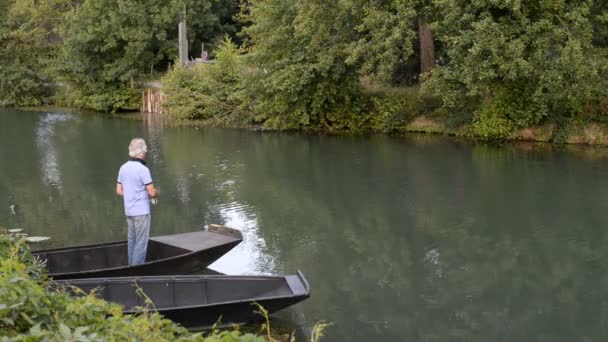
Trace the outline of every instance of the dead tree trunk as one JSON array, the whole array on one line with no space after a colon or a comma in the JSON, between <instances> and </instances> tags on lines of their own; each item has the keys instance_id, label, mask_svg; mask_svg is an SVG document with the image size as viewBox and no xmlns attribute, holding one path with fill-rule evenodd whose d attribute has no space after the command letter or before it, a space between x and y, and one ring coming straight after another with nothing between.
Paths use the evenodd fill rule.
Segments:
<instances>
[{"instance_id":1,"label":"dead tree trunk","mask_svg":"<svg viewBox=\"0 0 608 342\"><path fill-rule=\"evenodd\" d=\"M180 20L178 28L179 52L180 65L184 66L187 64L188 58L188 44L187 37L186 14L186 6L184 3L183 6L182 11L180 15Z\"/></svg>"}]
</instances>

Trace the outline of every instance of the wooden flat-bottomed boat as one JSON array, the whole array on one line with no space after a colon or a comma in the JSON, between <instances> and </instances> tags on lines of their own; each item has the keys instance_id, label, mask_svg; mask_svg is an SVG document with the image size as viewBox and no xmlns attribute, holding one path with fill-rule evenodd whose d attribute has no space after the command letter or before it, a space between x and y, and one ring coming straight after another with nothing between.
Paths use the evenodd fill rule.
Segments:
<instances>
[{"instance_id":1,"label":"wooden flat-bottomed boat","mask_svg":"<svg viewBox=\"0 0 608 342\"><path fill-rule=\"evenodd\" d=\"M127 241L123 241L34 251L34 255L39 259L45 262L50 276L55 280L63 279L138 276L189 274L201 271L232 249L242 241L242 235L240 231L223 226L215 225L210 225L208 230L149 238L146 262L139 265L128 265Z\"/></svg>"},{"instance_id":2,"label":"wooden flat-bottomed boat","mask_svg":"<svg viewBox=\"0 0 608 342\"><path fill-rule=\"evenodd\" d=\"M87 294L95 290L96 295L105 300L121 304L125 313L130 314L141 312L146 303L143 297L137 293L137 288L141 289L154 305L147 305L149 310L156 310L167 318L191 329L204 329L215 325L222 326L248 323L262 318L253 302L260 304L271 314L308 298L310 294L308 282L302 273L298 271L296 275L280 276L235 276L217 275L132 277L63 280L56 283L77 287ZM83 293L69 287L76 294Z\"/></svg>"}]
</instances>

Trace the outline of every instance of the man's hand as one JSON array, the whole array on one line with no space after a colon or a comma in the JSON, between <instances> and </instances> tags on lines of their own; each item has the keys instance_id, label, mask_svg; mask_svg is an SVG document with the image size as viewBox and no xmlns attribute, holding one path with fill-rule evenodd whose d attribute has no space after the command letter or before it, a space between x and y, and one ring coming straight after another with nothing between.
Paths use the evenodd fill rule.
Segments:
<instances>
[{"instance_id":1,"label":"man's hand","mask_svg":"<svg viewBox=\"0 0 608 342\"><path fill-rule=\"evenodd\" d=\"M123 188L121 183L117 183L116 186L116 194L119 196L124 196Z\"/></svg>"},{"instance_id":2,"label":"man's hand","mask_svg":"<svg viewBox=\"0 0 608 342\"><path fill-rule=\"evenodd\" d=\"M157 198L159 194L159 193L158 189L156 189L153 183L149 183L151 184L146 185L146 189L148 193L151 198Z\"/></svg>"}]
</instances>

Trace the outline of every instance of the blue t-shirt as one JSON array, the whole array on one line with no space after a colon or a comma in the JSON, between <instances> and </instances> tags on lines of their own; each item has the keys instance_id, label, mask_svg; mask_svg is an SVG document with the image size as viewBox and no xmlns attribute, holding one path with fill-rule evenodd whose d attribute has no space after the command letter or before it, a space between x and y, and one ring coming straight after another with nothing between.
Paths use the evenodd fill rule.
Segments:
<instances>
[{"instance_id":1,"label":"blue t-shirt","mask_svg":"<svg viewBox=\"0 0 608 342\"><path fill-rule=\"evenodd\" d=\"M145 186L153 183L149 169L145 166L145 162L137 159L131 159L121 166L118 176L117 182L123 185L122 186L124 195L124 204L126 216L137 216L150 214L150 200Z\"/></svg>"}]
</instances>

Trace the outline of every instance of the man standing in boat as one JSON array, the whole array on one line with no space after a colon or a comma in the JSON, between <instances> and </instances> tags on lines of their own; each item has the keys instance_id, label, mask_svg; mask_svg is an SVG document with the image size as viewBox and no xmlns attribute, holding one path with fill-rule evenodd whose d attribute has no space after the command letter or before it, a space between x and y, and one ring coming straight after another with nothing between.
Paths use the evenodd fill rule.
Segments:
<instances>
[{"instance_id":1,"label":"man standing in boat","mask_svg":"<svg viewBox=\"0 0 608 342\"><path fill-rule=\"evenodd\" d=\"M128 228L128 265L137 265L145 262L146 253L149 236L151 218L150 213L150 201L158 196L158 192L154 185L150 172L146 164L145 158L147 149L144 139L140 138L133 138L129 145L129 153L130 159L122 165L119 171L116 187L116 193L124 198L124 205Z\"/></svg>"}]
</instances>

